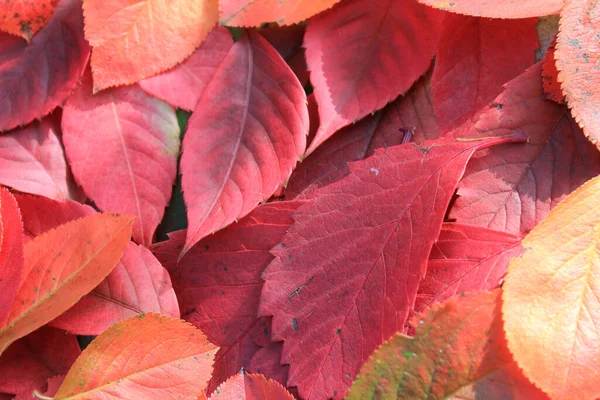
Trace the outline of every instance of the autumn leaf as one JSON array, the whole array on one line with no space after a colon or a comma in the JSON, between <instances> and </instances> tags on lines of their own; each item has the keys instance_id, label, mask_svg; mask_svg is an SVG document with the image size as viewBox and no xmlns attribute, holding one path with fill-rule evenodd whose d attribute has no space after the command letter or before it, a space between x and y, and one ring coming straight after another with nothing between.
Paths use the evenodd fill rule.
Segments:
<instances>
[{"instance_id":1,"label":"autumn leaf","mask_svg":"<svg viewBox=\"0 0 600 400\"><path fill-rule=\"evenodd\" d=\"M7 130L22 126L49 113L63 102L71 92L81 75L89 58L90 48L83 35L83 20L80 0L60 0L52 17L40 32L27 44L23 39L0 32L0 83L0 130Z\"/></svg>"},{"instance_id":2,"label":"autumn leaf","mask_svg":"<svg viewBox=\"0 0 600 400\"><path fill-rule=\"evenodd\" d=\"M500 314L500 289L490 292L481 291L463 294L431 307L412 321L416 329L415 338L397 334L376 350L362 368L348 395L347 400L370 398L392 399L397 398L415 399L419 398L436 399L472 399L483 398L491 400L510 399L532 400L548 398L523 377L507 349Z\"/></svg>"},{"instance_id":3,"label":"autumn leaf","mask_svg":"<svg viewBox=\"0 0 600 400\"><path fill-rule=\"evenodd\" d=\"M28 41L47 23L55 9L57 0L38 0L34 1L5 1L0 4L0 20L1 22L0 29L13 35L19 36Z\"/></svg>"},{"instance_id":4,"label":"autumn leaf","mask_svg":"<svg viewBox=\"0 0 600 400\"><path fill-rule=\"evenodd\" d=\"M171 195L172 186L175 180L180 143L178 125L175 112L170 106L146 94L137 85L120 88L114 88L92 96L91 76L88 71L64 107L62 126L66 155L76 180L88 195L102 211L122 213L137 216L133 230L133 238L140 243L147 245L151 243L156 229L161 220Z\"/></svg>"},{"instance_id":5,"label":"autumn leaf","mask_svg":"<svg viewBox=\"0 0 600 400\"><path fill-rule=\"evenodd\" d=\"M596 61L600 55L600 51L597 46L598 34L600 27L598 20L598 4L581 0L565 0L565 5L561 13L560 25L555 54L557 68L559 72L558 79L561 83L561 87L573 116L591 142L599 146L600 132L600 119L598 115L598 105L600 101L594 89L600 80L600 75L596 67Z\"/></svg>"},{"instance_id":6,"label":"autumn leaf","mask_svg":"<svg viewBox=\"0 0 600 400\"><path fill-rule=\"evenodd\" d=\"M290 363L288 386L298 386L300 396L307 399L342 398L366 357L386 338L402 328L415 299L419 282L426 271L427 258L441 227L446 208L469 158L478 149L518 138L510 137L474 142L461 142L445 139L417 144L406 144L376 152L374 156L350 165L352 174L320 190L314 200L300 207L293 216L295 223L272 253L277 256L262 275L265 280L260 303L259 316L273 315L273 340L284 340L282 363Z\"/></svg>"},{"instance_id":7,"label":"autumn leaf","mask_svg":"<svg viewBox=\"0 0 600 400\"><path fill-rule=\"evenodd\" d=\"M293 168L304 152L308 127L308 115L306 107L306 96L296 77L276 51L258 33L250 32L233 45L206 89L189 121L187 132L183 141L183 153L180 164L182 176L182 185L189 223L184 253L202 238L245 216L261 202L267 200L289 177Z\"/></svg>"},{"instance_id":8,"label":"autumn leaf","mask_svg":"<svg viewBox=\"0 0 600 400\"><path fill-rule=\"evenodd\" d=\"M146 92L176 107L191 111L195 108L204 90L211 80L233 44L231 34L225 27L217 27L209 33L206 39L199 48L195 51L182 63L171 69L153 77L140 81L139 85Z\"/></svg>"},{"instance_id":9,"label":"autumn leaf","mask_svg":"<svg viewBox=\"0 0 600 400\"><path fill-rule=\"evenodd\" d=\"M18 205L15 199L9 191L5 188L0 188L0 326L2 326L9 314L10 309L14 301L23 280L24 268L23 225Z\"/></svg>"},{"instance_id":10,"label":"autumn leaf","mask_svg":"<svg viewBox=\"0 0 600 400\"><path fill-rule=\"evenodd\" d=\"M465 124L461 129L467 129L476 123L481 112L487 109L489 105L502 91L502 85L518 76L535 63L535 51L539 46L535 26L538 19L506 20L478 18L449 13L445 18L442 29L441 38L433 72L431 85L433 90L434 108L442 131L446 132Z\"/></svg>"},{"instance_id":11,"label":"autumn leaf","mask_svg":"<svg viewBox=\"0 0 600 400\"><path fill-rule=\"evenodd\" d=\"M309 70L308 72L305 56L305 49L302 47L306 25L302 24L290 26L270 26L262 28L258 31L278 52L290 67L303 87L309 82Z\"/></svg>"},{"instance_id":12,"label":"autumn leaf","mask_svg":"<svg viewBox=\"0 0 600 400\"><path fill-rule=\"evenodd\" d=\"M549 15L559 13L563 5L563 0L521 0L517 2L513 0L418 0L419 2L441 10L457 13L481 17L496 18L525 18Z\"/></svg>"},{"instance_id":13,"label":"autumn leaf","mask_svg":"<svg viewBox=\"0 0 600 400\"><path fill-rule=\"evenodd\" d=\"M35 194L58 200L71 199L80 200L84 197L77 187L65 158L61 140L60 121L56 116L52 115L39 121L35 121L25 127L0 136L0 184L11 187L22 192Z\"/></svg>"},{"instance_id":14,"label":"autumn leaf","mask_svg":"<svg viewBox=\"0 0 600 400\"><path fill-rule=\"evenodd\" d=\"M308 155L338 130L381 108L408 90L419 77L425 73L436 51L443 14L418 4L412 0L347 0L332 9L313 18L308 25L305 37L306 56L316 99L319 106L320 126L315 138L307 150Z\"/></svg>"},{"instance_id":15,"label":"autumn leaf","mask_svg":"<svg viewBox=\"0 0 600 400\"><path fill-rule=\"evenodd\" d=\"M145 312L156 312L173 317L179 317L178 303L168 273L148 249L130 242L116 266L103 281L68 310L48 324L78 335L98 335L115 323L125 318ZM59 202L40 197L24 195L16 195L17 201L22 212L25 232L33 238L64 223L96 213L91 207L75 202Z\"/></svg>"},{"instance_id":16,"label":"autumn leaf","mask_svg":"<svg viewBox=\"0 0 600 400\"><path fill-rule=\"evenodd\" d=\"M256 336L262 332L268 324L257 316L260 295L263 284L261 274L273 258L269 251L278 244L293 222L291 215L302 203L298 202L272 202L260 206L238 223L202 240L188 252L171 271L174 288L178 295L182 318L191 323L202 331L210 341L221 348L215 358L214 370L208 393L212 392L219 385L242 368L246 368L251 372L256 372L249 368L249 361L258 348L254 342ZM181 236L177 235L172 241L172 250L167 257L176 260L180 249L176 241L183 245Z\"/></svg>"},{"instance_id":17,"label":"autumn leaf","mask_svg":"<svg viewBox=\"0 0 600 400\"><path fill-rule=\"evenodd\" d=\"M7 318L0 326L0 354L13 342L52 320L70 307L91 290L114 268L130 238L133 219L129 217L123 217L106 214L96 214L65 224L34 239L25 246L25 261L23 271L23 280Z\"/></svg>"},{"instance_id":18,"label":"autumn leaf","mask_svg":"<svg viewBox=\"0 0 600 400\"><path fill-rule=\"evenodd\" d=\"M442 302L460 293L478 290L490 290L499 286L505 274L510 259L521 255L520 238L507 233L492 230L480 227L451 223L444 223L439 236L432 248L427 265L427 274L420 283L413 309L415 313L421 312L435 302Z\"/></svg>"},{"instance_id":19,"label":"autumn leaf","mask_svg":"<svg viewBox=\"0 0 600 400\"><path fill-rule=\"evenodd\" d=\"M158 399L184 398L195 399L204 389L212 371L212 363L217 347L207 341L203 333L182 320L150 313L129 318L116 324L95 339L83 352L72 367L55 396L54 400L67 399L138 398Z\"/></svg>"},{"instance_id":20,"label":"autumn leaf","mask_svg":"<svg viewBox=\"0 0 600 400\"><path fill-rule=\"evenodd\" d=\"M566 99L561 89L561 85L557 78L559 73L556 66L555 55L556 40L554 40L548 49L542 63L542 75L544 91L546 99L554 101L560 104L566 104Z\"/></svg>"},{"instance_id":21,"label":"autumn leaf","mask_svg":"<svg viewBox=\"0 0 600 400\"><path fill-rule=\"evenodd\" d=\"M221 0L219 3L220 24L231 26L259 26L264 23L275 22L281 25L289 25L297 23L309 18L314 15L331 7L341 0L246 0L245 0Z\"/></svg>"},{"instance_id":22,"label":"autumn leaf","mask_svg":"<svg viewBox=\"0 0 600 400\"><path fill-rule=\"evenodd\" d=\"M31 392L45 384L48 378L61 374L66 374L81 352L76 337L72 335L68 335L63 331L53 328L43 327L13 343L0 357L0 391L14 394L18 394L27 391L31 400Z\"/></svg>"},{"instance_id":23,"label":"autumn leaf","mask_svg":"<svg viewBox=\"0 0 600 400\"><path fill-rule=\"evenodd\" d=\"M113 86L130 84L157 74L173 67L184 60L200 45L217 22L217 0L188 1L184 0L146 0L140 1L132 0L122 1L84 0L85 36L94 49L91 59L94 85L94 92Z\"/></svg>"},{"instance_id":24,"label":"autumn leaf","mask_svg":"<svg viewBox=\"0 0 600 400\"><path fill-rule=\"evenodd\" d=\"M295 398L282 386L277 382L267 378L263 375L259 374L252 374L246 373L242 371L229 379L215 390L215 392L208 398L211 400L286 400L294 400Z\"/></svg>"},{"instance_id":25,"label":"autumn leaf","mask_svg":"<svg viewBox=\"0 0 600 400\"><path fill-rule=\"evenodd\" d=\"M503 288L503 315L509 348L526 376L553 398L587 399L600 397L600 387L589 383L600 380L600 372L597 368L597 360L600 355L600 331L596 324L600 317L600 306L598 302L598 276L600 269L598 262L598 230L600 226L600 208L597 194L600 189L600 178L596 177L586 183L568 196L555 208L524 239L522 244L526 251L521 258L516 258L511 261Z\"/></svg>"},{"instance_id":26,"label":"autumn leaf","mask_svg":"<svg viewBox=\"0 0 600 400\"><path fill-rule=\"evenodd\" d=\"M387 105L384 109L364 118L356 123L340 130L337 134L321 145L302 162L293 173L285 191L285 199L304 199L311 198L319 187L326 186L342 178L350 173L348 164L353 161L358 161L374 154L376 148L385 148L411 141L418 143L439 138L439 129L436 116L432 106L432 97L428 75L415 83L406 95L399 98ZM311 128L314 122L311 118Z\"/></svg>"},{"instance_id":27,"label":"autumn leaf","mask_svg":"<svg viewBox=\"0 0 600 400\"><path fill-rule=\"evenodd\" d=\"M505 90L479 119L472 130L464 133L464 137L484 137L502 135L513 132L528 135L528 143L519 146L503 145L476 154L470 162L458 188L458 198L450 212L450 217L460 223L481 226L518 235L526 234L562 199L585 181L600 173L600 159L597 149L587 141L570 116L567 109L544 99L540 62L507 84Z\"/></svg>"}]
</instances>

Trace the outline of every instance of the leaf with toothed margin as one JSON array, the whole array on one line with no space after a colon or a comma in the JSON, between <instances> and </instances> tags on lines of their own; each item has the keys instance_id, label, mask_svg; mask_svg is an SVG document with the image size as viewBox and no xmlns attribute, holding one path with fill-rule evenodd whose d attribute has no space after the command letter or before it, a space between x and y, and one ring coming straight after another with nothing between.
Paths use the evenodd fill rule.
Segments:
<instances>
[{"instance_id":1,"label":"leaf with toothed margin","mask_svg":"<svg viewBox=\"0 0 600 400\"><path fill-rule=\"evenodd\" d=\"M242 371L229 379L220 386L216 390L209 398L209 400L295 400L294 396L285 389L282 385L275 381L267 378L263 375L259 374L251 374Z\"/></svg>"}]
</instances>

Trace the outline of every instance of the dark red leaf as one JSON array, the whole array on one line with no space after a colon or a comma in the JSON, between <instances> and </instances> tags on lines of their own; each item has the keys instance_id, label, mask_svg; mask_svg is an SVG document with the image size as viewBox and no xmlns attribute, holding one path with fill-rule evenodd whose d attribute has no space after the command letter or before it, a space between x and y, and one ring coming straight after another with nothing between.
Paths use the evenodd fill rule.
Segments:
<instances>
[{"instance_id":1,"label":"dark red leaf","mask_svg":"<svg viewBox=\"0 0 600 400\"><path fill-rule=\"evenodd\" d=\"M259 30L259 33L276 49L298 78L303 87L309 80L309 72L307 68L305 56L305 50L302 46L305 32L305 25L291 25L293 26L271 27L267 27Z\"/></svg>"}]
</instances>

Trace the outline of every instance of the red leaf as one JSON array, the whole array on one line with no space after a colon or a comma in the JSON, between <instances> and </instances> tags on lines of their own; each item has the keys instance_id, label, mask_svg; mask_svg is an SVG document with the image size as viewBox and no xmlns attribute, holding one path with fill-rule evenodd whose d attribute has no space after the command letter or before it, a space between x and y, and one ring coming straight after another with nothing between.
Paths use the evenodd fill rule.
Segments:
<instances>
[{"instance_id":1,"label":"red leaf","mask_svg":"<svg viewBox=\"0 0 600 400\"><path fill-rule=\"evenodd\" d=\"M149 245L170 198L176 175L179 150L179 128L174 110L166 104L146 94L137 86L115 88L92 96L91 77L88 72L65 106L62 120L63 136L67 158L78 183L101 210L132 215L138 217L134 224L133 238L140 243Z\"/></svg>"},{"instance_id":2,"label":"red leaf","mask_svg":"<svg viewBox=\"0 0 600 400\"><path fill-rule=\"evenodd\" d=\"M0 327L7 317L23 280L24 251L23 244L23 225L18 205L15 199L8 190L4 188L0 188Z\"/></svg>"},{"instance_id":3,"label":"red leaf","mask_svg":"<svg viewBox=\"0 0 600 400\"><path fill-rule=\"evenodd\" d=\"M189 225L184 253L201 239L249 213L259 203L267 199L288 179L294 166L304 152L308 123L305 93L290 69L268 42L255 32L250 32L234 44L211 81L191 117L183 143L183 154L181 160L182 184L185 202L187 206Z\"/></svg>"},{"instance_id":4,"label":"red leaf","mask_svg":"<svg viewBox=\"0 0 600 400\"><path fill-rule=\"evenodd\" d=\"M459 196L450 213L450 217L461 223L482 226L518 235L525 234L547 215L550 209L573 190L592 177L600 174L600 158L595 147L589 144L570 117L566 108L544 99L541 78L541 65L538 63L507 84L505 91L495 100L496 104L483 114L470 132L470 136L486 137L515 132L527 135L529 139L527 144L518 146L506 145L487 150L476 155L469 164L458 189Z\"/></svg>"},{"instance_id":5,"label":"red leaf","mask_svg":"<svg viewBox=\"0 0 600 400\"><path fill-rule=\"evenodd\" d=\"M305 25L281 26L263 28L258 31L279 53L290 67L297 77L303 87L309 80L309 72L307 68L304 48L302 47L305 30Z\"/></svg>"},{"instance_id":6,"label":"red leaf","mask_svg":"<svg viewBox=\"0 0 600 400\"><path fill-rule=\"evenodd\" d=\"M212 361L217 347L207 341L205 336L197 329L181 320L168 317L153 313L149 313L126 319L116 324L93 341L82 353L73 366L56 394L55 399L146 399L195 399L204 389L212 371Z\"/></svg>"},{"instance_id":7,"label":"red leaf","mask_svg":"<svg viewBox=\"0 0 600 400\"><path fill-rule=\"evenodd\" d=\"M91 59L95 91L118 85L127 85L152 76L175 66L186 59L204 40L216 24L218 17L218 9L217 0L190 1L186 0L109 0L84 0L85 28L86 37L94 49Z\"/></svg>"},{"instance_id":8,"label":"red leaf","mask_svg":"<svg viewBox=\"0 0 600 400\"><path fill-rule=\"evenodd\" d=\"M36 388L40 388L46 384L47 379L59 374L66 374L81 352L76 337L54 328L43 327L12 344L0 357L0 391L17 394L27 390L31 391Z\"/></svg>"},{"instance_id":9,"label":"red leaf","mask_svg":"<svg viewBox=\"0 0 600 400\"><path fill-rule=\"evenodd\" d=\"M82 297L94 288L114 267L120 258L130 238L133 219L129 217L106 214L97 214L67 223L34 239L25 246L24 279L6 319L0 326L0 354L4 351L10 344L52 320L72 306Z\"/></svg>"},{"instance_id":10,"label":"red leaf","mask_svg":"<svg viewBox=\"0 0 600 400\"><path fill-rule=\"evenodd\" d=\"M544 58L542 62L542 72L543 86L546 99L554 101L560 104L566 104L566 99L562 92L558 77L559 72L556 66L555 57L556 38L547 50Z\"/></svg>"},{"instance_id":11,"label":"red leaf","mask_svg":"<svg viewBox=\"0 0 600 400\"><path fill-rule=\"evenodd\" d=\"M414 338L397 333L370 356L353 385L347 399L354 400L369 398L437 399L536 400L549 399L523 376L508 350L502 327L500 289L492 292L474 292L455 297L442 304L434 305L412 321L416 333Z\"/></svg>"},{"instance_id":12,"label":"red leaf","mask_svg":"<svg viewBox=\"0 0 600 400\"><path fill-rule=\"evenodd\" d=\"M8 34L0 34L0 80L2 84L0 91L0 130L8 130L28 123L49 113L63 102L70 93L80 77L89 57L90 49L83 35L83 22L80 0L60 0L51 19L29 44L21 39Z\"/></svg>"},{"instance_id":13,"label":"red leaf","mask_svg":"<svg viewBox=\"0 0 600 400\"><path fill-rule=\"evenodd\" d=\"M294 397L285 388L275 381L267 378L260 374L249 374L242 371L225 382L211 395L210 399L223 400L294 400Z\"/></svg>"},{"instance_id":14,"label":"red leaf","mask_svg":"<svg viewBox=\"0 0 600 400\"><path fill-rule=\"evenodd\" d=\"M401 94L405 93L427 69L435 53L443 14L420 5L412 0L347 0L328 11L312 19L308 25L305 37L306 56L318 105L321 124L315 138L307 150L307 154L311 153L323 142L341 128L381 108Z\"/></svg>"},{"instance_id":15,"label":"red leaf","mask_svg":"<svg viewBox=\"0 0 600 400\"><path fill-rule=\"evenodd\" d=\"M220 24L231 26L258 26L264 23L276 22L280 25L289 25L303 21L318 13L331 7L341 0L289 0L285 1L275 0L220 0Z\"/></svg>"},{"instance_id":16,"label":"red leaf","mask_svg":"<svg viewBox=\"0 0 600 400\"><path fill-rule=\"evenodd\" d=\"M218 27L209 33L206 39L198 49L185 61L172 69L150 78L140 81L140 87L146 92L174 106L187 110L193 110L198 102L206 87L211 80L233 44L231 34L225 27Z\"/></svg>"},{"instance_id":17,"label":"red leaf","mask_svg":"<svg viewBox=\"0 0 600 400\"><path fill-rule=\"evenodd\" d=\"M204 239L191 249L180 261L176 269L171 270L173 285L178 296L182 316L204 332L209 340L220 347L215 360L215 368L209 388L209 393L220 384L243 367L248 367L248 361L259 348L254 343L256 336L262 334L266 322L257 317L258 304L263 282L261 275L265 268L273 258L269 251L278 243L292 223L291 214L302 202L273 202L260 206L238 223ZM177 257L177 246L173 246L173 256Z\"/></svg>"},{"instance_id":18,"label":"red leaf","mask_svg":"<svg viewBox=\"0 0 600 400\"><path fill-rule=\"evenodd\" d=\"M447 131L464 124L466 130L477 122L479 116L502 91L502 85L522 73L535 62L535 51L539 46L536 30L537 19L509 20L477 18L453 14L448 14L445 19L431 84L433 89L434 107L442 131Z\"/></svg>"},{"instance_id":19,"label":"red leaf","mask_svg":"<svg viewBox=\"0 0 600 400\"><path fill-rule=\"evenodd\" d=\"M168 316L179 317L179 310L176 297L171 285L171 281L167 272L147 249L129 243L121 259L113 270L96 288L63 314L52 321L50 325L79 335L98 335L116 322L127 317L145 312L159 312ZM33 237L39 235L64 223L95 213L91 207L74 202L57 202L41 197L17 195L17 200L23 213L25 231ZM177 253L173 257L177 259Z\"/></svg>"},{"instance_id":20,"label":"red leaf","mask_svg":"<svg viewBox=\"0 0 600 400\"><path fill-rule=\"evenodd\" d=\"M60 123L57 117L49 116L40 121L36 121L22 129L0 136L0 184L6 185L22 192L36 194L50 198L60 200L72 198L81 200L82 196L74 181L70 170L67 164L60 138Z\"/></svg>"},{"instance_id":21,"label":"red leaf","mask_svg":"<svg viewBox=\"0 0 600 400\"><path fill-rule=\"evenodd\" d=\"M420 2L438 9L463 14L492 18L520 18L535 17L555 14L559 13L563 5L563 0L521 0L517 2L513 0L417 0Z\"/></svg>"},{"instance_id":22,"label":"red leaf","mask_svg":"<svg viewBox=\"0 0 600 400\"><path fill-rule=\"evenodd\" d=\"M148 249L130 242L117 266L93 291L60 316L52 321L50 325L78 335L98 335L120 320L146 312L156 312L166 316L179 318L180 314L177 299L168 273Z\"/></svg>"},{"instance_id":23,"label":"red leaf","mask_svg":"<svg viewBox=\"0 0 600 400\"><path fill-rule=\"evenodd\" d=\"M438 137L439 131L431 102L431 93L428 77L422 77L405 96L399 98L374 115L366 117L360 121L343 129L322 145L301 163L292 175L285 191L286 199L298 198L305 199L313 197L319 187L326 186L342 178L350 173L348 162L361 160L373 154L376 148L384 148L400 144L412 134L412 140L417 143Z\"/></svg>"},{"instance_id":24,"label":"red leaf","mask_svg":"<svg viewBox=\"0 0 600 400\"><path fill-rule=\"evenodd\" d=\"M50 18L56 6L57 0L36 0L34 1L5 1L0 4L0 19L2 22L0 29L13 35L20 36L29 42L32 36L42 28Z\"/></svg>"},{"instance_id":25,"label":"red leaf","mask_svg":"<svg viewBox=\"0 0 600 400\"><path fill-rule=\"evenodd\" d=\"M432 249L427 266L427 276L420 282L413 312L418 313L423 311L433 303L442 302L459 293L477 290L490 290L498 287L506 272L510 258L521 256L522 251L519 238L510 234L479 227L452 223L445 223L435 244Z\"/></svg>"},{"instance_id":26,"label":"red leaf","mask_svg":"<svg viewBox=\"0 0 600 400\"><path fill-rule=\"evenodd\" d=\"M596 62L600 56L600 50L598 46L598 32L600 28L600 23L597 18L597 4L586 0L565 0L565 5L561 13L560 26L555 53L556 66L559 71L558 79L561 83L561 87L574 118L592 143L600 147L600 119L598 113L599 96L595 88L599 86L600 78Z\"/></svg>"},{"instance_id":27,"label":"red leaf","mask_svg":"<svg viewBox=\"0 0 600 400\"><path fill-rule=\"evenodd\" d=\"M440 231L446 208L468 160L476 149L509 140L505 138L490 141L460 142L449 139L397 146L378 152L371 158L350 165L352 174L320 191L314 200L302 206L294 215L295 222L279 245L273 250L276 257L263 274L265 281L261 297L259 316L273 315L273 340L284 340L282 362L290 364L289 386L297 386L301 396L308 399L329 397L342 398L366 357L386 338L402 328L415 299L418 284L425 271L430 250Z\"/></svg>"}]
</instances>

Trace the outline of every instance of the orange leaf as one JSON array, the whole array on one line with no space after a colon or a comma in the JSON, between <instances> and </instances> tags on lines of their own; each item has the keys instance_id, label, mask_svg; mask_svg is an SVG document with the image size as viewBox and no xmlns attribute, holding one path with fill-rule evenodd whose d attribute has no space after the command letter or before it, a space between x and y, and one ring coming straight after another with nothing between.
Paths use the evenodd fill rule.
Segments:
<instances>
[{"instance_id":1,"label":"orange leaf","mask_svg":"<svg viewBox=\"0 0 600 400\"><path fill-rule=\"evenodd\" d=\"M280 25L289 25L300 22L318 13L330 8L341 0L288 0L284 1L280 0L220 0L220 24L231 26L259 26L264 23L276 22Z\"/></svg>"},{"instance_id":2,"label":"orange leaf","mask_svg":"<svg viewBox=\"0 0 600 400\"><path fill-rule=\"evenodd\" d=\"M151 313L131 317L114 325L95 339L82 353L65 378L54 399L104 399L196 399L205 388L212 372L213 359L218 348L209 342L201 331L182 320Z\"/></svg>"},{"instance_id":3,"label":"orange leaf","mask_svg":"<svg viewBox=\"0 0 600 400\"><path fill-rule=\"evenodd\" d=\"M418 0L419 2L441 10L462 14L471 15L480 17L499 18L523 18L557 14L560 10L562 6L563 0L521 0L517 1L513 0Z\"/></svg>"},{"instance_id":4,"label":"orange leaf","mask_svg":"<svg viewBox=\"0 0 600 400\"><path fill-rule=\"evenodd\" d=\"M240 373L230 378L216 389L209 399L210 400L294 400L294 397L280 384L276 381L267 378L261 374L251 374L245 373L243 369Z\"/></svg>"},{"instance_id":5,"label":"orange leaf","mask_svg":"<svg viewBox=\"0 0 600 400\"><path fill-rule=\"evenodd\" d=\"M599 3L586 0L567 0L561 13L560 26L555 52L556 66L559 71L558 80L562 82L561 87L573 116L591 142L600 147L600 116L598 109L600 102L600 95L597 89L600 84L600 74L597 61L600 56L600 48L598 44L598 33L600 29L600 22L598 15L600 8Z\"/></svg>"},{"instance_id":6,"label":"orange leaf","mask_svg":"<svg viewBox=\"0 0 600 400\"><path fill-rule=\"evenodd\" d=\"M527 377L554 398L571 399L589 399L600 397L600 371L598 364L600 353L600 177L596 177L583 185L564 199L522 240L522 245L526 250L521 258L516 258L511 261L505 281L503 313L509 348Z\"/></svg>"},{"instance_id":7,"label":"orange leaf","mask_svg":"<svg viewBox=\"0 0 600 400\"><path fill-rule=\"evenodd\" d=\"M217 22L218 16L217 0L84 0L85 34L93 49L91 60L95 91L112 86L129 84L154 75L173 67L184 60L200 45Z\"/></svg>"},{"instance_id":8,"label":"orange leaf","mask_svg":"<svg viewBox=\"0 0 600 400\"><path fill-rule=\"evenodd\" d=\"M507 349L500 316L500 289L490 292L480 291L456 296L444 303L438 303L413 319L416 330L414 339L398 333L376 350L362 368L348 395L347 400L370 398L377 399L444 399L449 398L472 399L521 399L525 400L548 399L545 395L525 379Z\"/></svg>"},{"instance_id":9,"label":"orange leaf","mask_svg":"<svg viewBox=\"0 0 600 400\"><path fill-rule=\"evenodd\" d=\"M25 246L25 261L23 271L24 279L7 318L0 326L0 354L13 342L47 323L75 304L79 299L97 286L118 262L131 237L132 217L106 214L95 214L63 225L35 238Z\"/></svg>"},{"instance_id":10,"label":"orange leaf","mask_svg":"<svg viewBox=\"0 0 600 400\"><path fill-rule=\"evenodd\" d=\"M1 22L0 29L6 32L14 35L23 37L25 40L29 41L35 33L41 29L50 18L56 6L57 0L37 0L33 1L3 1L0 5L0 20Z\"/></svg>"}]
</instances>

